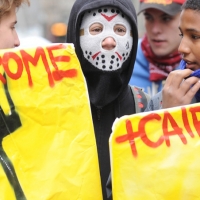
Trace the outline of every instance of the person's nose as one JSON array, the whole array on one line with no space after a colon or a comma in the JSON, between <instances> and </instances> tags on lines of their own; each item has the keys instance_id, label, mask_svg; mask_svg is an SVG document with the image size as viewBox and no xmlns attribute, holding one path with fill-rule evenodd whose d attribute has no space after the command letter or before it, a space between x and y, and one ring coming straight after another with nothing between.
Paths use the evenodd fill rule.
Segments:
<instances>
[{"instance_id":1,"label":"person's nose","mask_svg":"<svg viewBox=\"0 0 200 200\"><path fill-rule=\"evenodd\" d=\"M17 33L15 33L14 40L14 47L18 47L20 45L20 41Z\"/></svg>"},{"instance_id":2,"label":"person's nose","mask_svg":"<svg viewBox=\"0 0 200 200\"><path fill-rule=\"evenodd\" d=\"M106 37L102 42L102 48L106 50L111 50L115 48L116 46L116 42L114 38L109 36L110 37Z\"/></svg>"},{"instance_id":3,"label":"person's nose","mask_svg":"<svg viewBox=\"0 0 200 200\"><path fill-rule=\"evenodd\" d=\"M182 38L178 48L179 53L183 54L181 55L186 55L190 53L190 51L189 42L188 44L184 38Z\"/></svg>"},{"instance_id":4,"label":"person's nose","mask_svg":"<svg viewBox=\"0 0 200 200\"><path fill-rule=\"evenodd\" d=\"M162 32L162 27L160 26L162 26L156 19L152 24L152 25L151 29L152 33L157 34Z\"/></svg>"}]
</instances>

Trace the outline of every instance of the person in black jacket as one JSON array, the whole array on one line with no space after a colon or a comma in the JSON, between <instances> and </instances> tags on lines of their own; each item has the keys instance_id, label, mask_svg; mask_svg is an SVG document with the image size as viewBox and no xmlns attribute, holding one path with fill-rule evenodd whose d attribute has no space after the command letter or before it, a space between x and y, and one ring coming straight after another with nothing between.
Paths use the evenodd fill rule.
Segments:
<instances>
[{"instance_id":1,"label":"person in black jacket","mask_svg":"<svg viewBox=\"0 0 200 200\"><path fill-rule=\"evenodd\" d=\"M72 8L69 19L66 43L74 43L76 53L80 62L83 73L85 77L88 89L92 115L96 139L103 195L103 200L107 199L106 192L106 183L109 176L110 170L109 143L109 138L112 131L112 126L115 119L125 115L129 115L135 113L135 101L130 87L128 84L132 73L136 55L138 40L137 19L135 9L131 0L76 0Z\"/></svg>"}]
</instances>

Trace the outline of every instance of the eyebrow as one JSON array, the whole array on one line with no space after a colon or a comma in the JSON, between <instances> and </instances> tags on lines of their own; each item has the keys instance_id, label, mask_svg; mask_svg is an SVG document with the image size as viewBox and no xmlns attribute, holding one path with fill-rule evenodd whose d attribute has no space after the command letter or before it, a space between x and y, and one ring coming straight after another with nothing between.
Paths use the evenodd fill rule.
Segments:
<instances>
[{"instance_id":1,"label":"eyebrow","mask_svg":"<svg viewBox=\"0 0 200 200\"><path fill-rule=\"evenodd\" d=\"M162 13L159 17L174 17L166 13ZM152 16L152 14L147 11L146 11L142 14L146 15L144 16L148 15Z\"/></svg>"},{"instance_id":2,"label":"eyebrow","mask_svg":"<svg viewBox=\"0 0 200 200\"><path fill-rule=\"evenodd\" d=\"M150 15L151 17L151 14L145 11L143 14L145 16L149 16Z\"/></svg>"},{"instance_id":3,"label":"eyebrow","mask_svg":"<svg viewBox=\"0 0 200 200\"><path fill-rule=\"evenodd\" d=\"M191 32L200 33L200 31L197 30L193 28L187 28L186 30L187 32ZM182 31L180 27L179 26L179 30Z\"/></svg>"}]
</instances>

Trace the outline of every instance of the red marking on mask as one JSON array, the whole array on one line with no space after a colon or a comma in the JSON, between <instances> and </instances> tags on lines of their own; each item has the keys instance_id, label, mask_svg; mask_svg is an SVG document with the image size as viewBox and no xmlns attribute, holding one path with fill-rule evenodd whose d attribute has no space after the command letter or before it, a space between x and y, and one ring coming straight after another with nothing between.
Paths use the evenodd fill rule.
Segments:
<instances>
[{"instance_id":1,"label":"red marking on mask","mask_svg":"<svg viewBox=\"0 0 200 200\"><path fill-rule=\"evenodd\" d=\"M115 52L119 58L121 60L122 60L122 56L117 52Z\"/></svg>"},{"instance_id":2,"label":"red marking on mask","mask_svg":"<svg viewBox=\"0 0 200 200\"><path fill-rule=\"evenodd\" d=\"M100 52L98 52L92 56L93 60L97 57Z\"/></svg>"},{"instance_id":3,"label":"red marking on mask","mask_svg":"<svg viewBox=\"0 0 200 200\"><path fill-rule=\"evenodd\" d=\"M118 15L119 14L116 14L112 16L108 16L104 14L101 13L102 16L108 21L110 21Z\"/></svg>"}]
</instances>

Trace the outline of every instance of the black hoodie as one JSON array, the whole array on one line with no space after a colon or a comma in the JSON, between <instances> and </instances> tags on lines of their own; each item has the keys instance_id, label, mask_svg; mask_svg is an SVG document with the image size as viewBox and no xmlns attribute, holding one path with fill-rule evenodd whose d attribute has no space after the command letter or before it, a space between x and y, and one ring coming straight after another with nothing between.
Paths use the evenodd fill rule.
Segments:
<instances>
[{"instance_id":1,"label":"black hoodie","mask_svg":"<svg viewBox=\"0 0 200 200\"><path fill-rule=\"evenodd\" d=\"M103 195L104 200L106 199L106 182L109 176L110 169L109 148L109 137L112 131L112 125L115 119L125 115L127 115L135 113L134 105L135 105L134 99L130 88L128 84L133 70L137 49L138 38L137 21L136 13L133 4L131 0L76 0L72 8L68 24L67 43L73 43L75 47L75 50L80 62L82 70L86 80L90 99L92 116L93 118L94 127L97 145L102 185ZM80 46L80 27L82 18L85 12L97 8L105 7L107 6L116 8L124 13L129 19L132 29L133 43L131 52L129 58L125 61L120 69L113 71L104 71L95 67L84 58L82 50Z\"/></svg>"}]
</instances>

